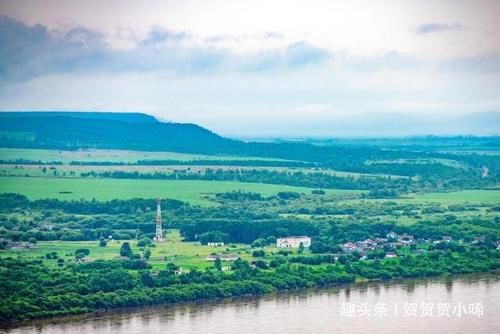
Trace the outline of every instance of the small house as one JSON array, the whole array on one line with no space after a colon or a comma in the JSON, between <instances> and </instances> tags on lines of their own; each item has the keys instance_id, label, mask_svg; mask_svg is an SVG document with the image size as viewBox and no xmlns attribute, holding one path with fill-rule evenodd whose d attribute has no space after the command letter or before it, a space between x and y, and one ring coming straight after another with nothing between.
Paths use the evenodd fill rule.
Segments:
<instances>
[{"instance_id":1,"label":"small house","mask_svg":"<svg viewBox=\"0 0 500 334\"><path fill-rule=\"evenodd\" d=\"M221 261L235 261L239 259L239 256L234 254L210 254L212 255L208 255L205 260L208 261L216 261L218 257Z\"/></svg>"},{"instance_id":2,"label":"small house","mask_svg":"<svg viewBox=\"0 0 500 334\"><path fill-rule=\"evenodd\" d=\"M224 246L224 242L208 242L207 244L208 246L217 247L222 247Z\"/></svg>"},{"instance_id":3,"label":"small house","mask_svg":"<svg viewBox=\"0 0 500 334\"><path fill-rule=\"evenodd\" d=\"M442 239L443 242L451 242L453 240L451 236L443 236Z\"/></svg>"},{"instance_id":4,"label":"small house","mask_svg":"<svg viewBox=\"0 0 500 334\"><path fill-rule=\"evenodd\" d=\"M396 253L392 252L388 252L387 254L386 252L385 258L396 258L398 257Z\"/></svg>"},{"instance_id":5,"label":"small house","mask_svg":"<svg viewBox=\"0 0 500 334\"><path fill-rule=\"evenodd\" d=\"M304 247L310 247L311 243L311 238L306 236L288 236L290 237L279 238L277 239L276 244L278 248L299 248L301 243Z\"/></svg>"}]
</instances>

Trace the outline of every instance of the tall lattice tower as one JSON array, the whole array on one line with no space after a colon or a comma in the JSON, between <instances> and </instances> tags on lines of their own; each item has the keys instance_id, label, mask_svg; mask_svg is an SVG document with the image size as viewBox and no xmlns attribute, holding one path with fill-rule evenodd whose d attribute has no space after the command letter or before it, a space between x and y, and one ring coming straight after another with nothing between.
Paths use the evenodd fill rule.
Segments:
<instances>
[{"instance_id":1,"label":"tall lattice tower","mask_svg":"<svg viewBox=\"0 0 500 334\"><path fill-rule=\"evenodd\" d=\"M160 198L157 198L157 208L156 227L156 235L155 239L157 242L161 242L164 241L162 228L161 209L161 203Z\"/></svg>"}]
</instances>

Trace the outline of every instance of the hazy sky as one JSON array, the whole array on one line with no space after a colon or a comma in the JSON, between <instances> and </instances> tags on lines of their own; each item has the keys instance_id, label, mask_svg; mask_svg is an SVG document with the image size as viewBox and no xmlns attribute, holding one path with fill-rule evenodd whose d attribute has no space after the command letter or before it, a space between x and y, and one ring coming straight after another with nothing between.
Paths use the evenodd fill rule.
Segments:
<instances>
[{"instance_id":1,"label":"hazy sky","mask_svg":"<svg viewBox=\"0 0 500 334\"><path fill-rule=\"evenodd\" d=\"M335 135L335 125L347 121L355 122L382 116L390 122L391 115L405 114L409 120L420 115L439 121L468 113L500 110L500 1L470 0L406 0L295 1L291 0L213 1L140 1L0 0L0 110L82 110L147 112L166 120L197 123L224 134L265 135Z\"/></svg>"}]
</instances>

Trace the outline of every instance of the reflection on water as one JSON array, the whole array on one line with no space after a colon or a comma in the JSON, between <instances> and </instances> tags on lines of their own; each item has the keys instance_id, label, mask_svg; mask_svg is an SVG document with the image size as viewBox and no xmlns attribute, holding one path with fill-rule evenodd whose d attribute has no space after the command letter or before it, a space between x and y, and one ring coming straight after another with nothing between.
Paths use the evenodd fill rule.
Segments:
<instances>
[{"instance_id":1,"label":"reflection on water","mask_svg":"<svg viewBox=\"0 0 500 334\"><path fill-rule=\"evenodd\" d=\"M408 280L397 282L377 282L339 286L318 290L307 290L266 296L259 298L243 298L213 302L190 303L174 306L168 306L116 311L102 314L28 323L18 328L0 331L2 333L49 333L53 334L66 333L123 333L127 334L144 333L227 333L235 334L284 333L402 333L487 333L500 332L500 317L496 314L500 306L500 276L468 276L470 277L436 279L430 280ZM429 316L408 316L402 313L402 305L425 303L448 303L452 305L466 305L480 302L484 309L483 317L467 315L445 317ZM376 317L374 311L370 316L357 314L353 317L346 317L343 313L347 304L376 309L377 305L386 305L388 311L385 317Z\"/></svg>"}]
</instances>

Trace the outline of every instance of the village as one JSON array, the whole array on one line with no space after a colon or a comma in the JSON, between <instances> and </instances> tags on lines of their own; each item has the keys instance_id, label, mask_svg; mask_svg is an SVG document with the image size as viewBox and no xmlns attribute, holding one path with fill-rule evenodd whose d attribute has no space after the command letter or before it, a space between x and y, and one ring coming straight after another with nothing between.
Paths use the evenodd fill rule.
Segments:
<instances>
[{"instance_id":1,"label":"village","mask_svg":"<svg viewBox=\"0 0 500 334\"><path fill-rule=\"evenodd\" d=\"M361 241L349 242L340 245L341 252L338 252L330 254L333 261L337 261L341 256L350 255L360 261L368 260L382 257L386 259L397 258L399 249L405 249L404 255L412 254L417 256L424 255L427 248L442 244L436 248L446 249L446 244L453 242L455 240L450 236L443 236L440 240L435 240L427 238L416 238L412 235L404 233L398 234L394 232L390 232L384 237L369 238ZM281 249L296 249L309 250L312 242L311 238L307 236L290 236L276 239L276 248ZM234 261L241 258L238 254L224 253L213 253L207 256L205 260L210 262L217 261ZM485 236L477 236L469 244L474 245L485 241ZM224 247L224 242L208 242L206 246L219 247ZM459 245L467 244L462 239L455 242ZM256 260L251 260L250 264L252 268L255 268ZM227 266L222 269L227 272L231 268ZM496 242L496 247L500 250L500 242Z\"/></svg>"}]
</instances>

